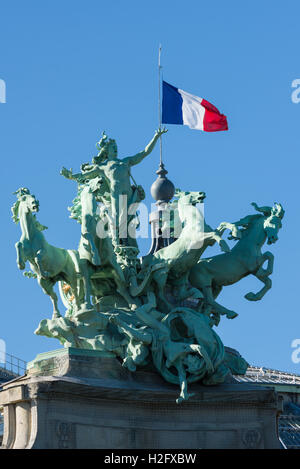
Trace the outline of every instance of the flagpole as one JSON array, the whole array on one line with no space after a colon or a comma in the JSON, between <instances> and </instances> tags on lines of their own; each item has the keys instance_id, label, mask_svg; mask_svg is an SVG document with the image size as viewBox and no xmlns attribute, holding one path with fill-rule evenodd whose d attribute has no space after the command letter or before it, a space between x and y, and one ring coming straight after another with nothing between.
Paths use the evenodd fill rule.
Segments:
<instances>
[{"instance_id":1,"label":"flagpole","mask_svg":"<svg viewBox=\"0 0 300 469\"><path fill-rule=\"evenodd\" d=\"M158 62L158 112L159 124L159 128L161 128L161 123L162 125L161 118L161 67L161 52L162 48L160 43L159 47ZM162 164L162 136L160 136L160 164Z\"/></svg>"}]
</instances>

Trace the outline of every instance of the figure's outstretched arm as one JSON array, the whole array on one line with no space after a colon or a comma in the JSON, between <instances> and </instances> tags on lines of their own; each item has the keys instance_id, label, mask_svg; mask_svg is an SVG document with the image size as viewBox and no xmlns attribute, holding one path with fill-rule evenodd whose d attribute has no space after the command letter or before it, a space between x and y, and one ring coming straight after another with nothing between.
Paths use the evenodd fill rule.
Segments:
<instances>
[{"instance_id":1,"label":"figure's outstretched arm","mask_svg":"<svg viewBox=\"0 0 300 469\"><path fill-rule=\"evenodd\" d=\"M69 170L64 167L63 167L60 172L61 175L68 179L74 180L78 181L79 176L81 176L81 174L73 174L72 169L72 168Z\"/></svg>"},{"instance_id":2,"label":"figure's outstretched arm","mask_svg":"<svg viewBox=\"0 0 300 469\"><path fill-rule=\"evenodd\" d=\"M103 173L100 169L100 168L96 166L94 169L92 169L85 171L81 173L81 177L83 180L88 179L92 179L99 176L103 175Z\"/></svg>"},{"instance_id":3,"label":"figure's outstretched arm","mask_svg":"<svg viewBox=\"0 0 300 469\"><path fill-rule=\"evenodd\" d=\"M135 165L139 163L147 156L151 153L154 148L156 143L160 136L167 132L167 129L163 128L163 129L159 128L155 133L154 136L147 146L146 146L144 150L140 152L133 156L124 158L123 161L127 162L130 166L131 166Z\"/></svg>"},{"instance_id":4,"label":"figure's outstretched arm","mask_svg":"<svg viewBox=\"0 0 300 469\"><path fill-rule=\"evenodd\" d=\"M98 176L104 174L98 166L90 165L88 170L83 170L81 173L73 174L72 169L68 170L67 169L63 167L61 171L60 170L60 174L64 176L65 178L77 181L79 183L85 182L83 181L87 179L92 179Z\"/></svg>"}]
</instances>

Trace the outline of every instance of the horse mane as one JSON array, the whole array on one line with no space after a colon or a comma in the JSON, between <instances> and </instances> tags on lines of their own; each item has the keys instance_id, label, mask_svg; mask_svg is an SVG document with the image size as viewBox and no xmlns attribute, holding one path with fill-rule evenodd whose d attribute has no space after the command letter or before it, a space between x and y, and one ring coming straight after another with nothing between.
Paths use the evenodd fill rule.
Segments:
<instances>
[{"instance_id":1,"label":"horse mane","mask_svg":"<svg viewBox=\"0 0 300 469\"><path fill-rule=\"evenodd\" d=\"M19 211L20 200L18 199L13 205L11 208L12 213L12 217L13 221L17 224L19 222L18 209Z\"/></svg>"},{"instance_id":2,"label":"horse mane","mask_svg":"<svg viewBox=\"0 0 300 469\"><path fill-rule=\"evenodd\" d=\"M30 192L28 188L27 188L24 187L20 188L12 194L17 196L17 200L13 205L11 209L13 215L12 216L13 221L17 224L19 222L19 218L18 214L20 202L21 200L20 198L24 195L30 194Z\"/></svg>"},{"instance_id":3,"label":"horse mane","mask_svg":"<svg viewBox=\"0 0 300 469\"><path fill-rule=\"evenodd\" d=\"M242 226L242 230L240 230L242 235L248 229L250 224L254 221L261 218L266 218L270 216L273 212L280 218L283 218L284 214L284 210L280 204L275 203L274 207L265 206L259 207L255 202L251 203L251 204L258 213L257 214L249 215L243 218L238 221L233 223L233 224L237 226ZM228 238L231 239L233 238Z\"/></svg>"},{"instance_id":4,"label":"horse mane","mask_svg":"<svg viewBox=\"0 0 300 469\"><path fill-rule=\"evenodd\" d=\"M281 204L276 202L275 201L274 206L272 209L272 214L274 214L280 218L281 220L284 216L285 212Z\"/></svg>"},{"instance_id":5,"label":"horse mane","mask_svg":"<svg viewBox=\"0 0 300 469\"><path fill-rule=\"evenodd\" d=\"M67 209L70 211L70 218L73 219L77 220L77 222L81 224L82 222L82 210L81 197L81 193L84 188L84 185L78 185L78 189L77 196L73 199L72 203L73 205Z\"/></svg>"},{"instance_id":6,"label":"horse mane","mask_svg":"<svg viewBox=\"0 0 300 469\"><path fill-rule=\"evenodd\" d=\"M234 225L241 226L248 228L251 222L255 220L263 217L263 215L261 214L256 214L252 215L249 215L245 217L234 223Z\"/></svg>"},{"instance_id":7,"label":"horse mane","mask_svg":"<svg viewBox=\"0 0 300 469\"><path fill-rule=\"evenodd\" d=\"M261 213L266 217L270 216L272 211L272 207L266 206L259 207L255 202L252 202L251 204L254 208L257 211Z\"/></svg>"}]
</instances>

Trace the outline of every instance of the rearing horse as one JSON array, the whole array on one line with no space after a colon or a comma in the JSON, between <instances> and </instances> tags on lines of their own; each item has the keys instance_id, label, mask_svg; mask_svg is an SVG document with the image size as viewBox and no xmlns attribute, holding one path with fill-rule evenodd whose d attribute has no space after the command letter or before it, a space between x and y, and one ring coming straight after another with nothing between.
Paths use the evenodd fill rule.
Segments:
<instances>
[{"instance_id":1,"label":"rearing horse","mask_svg":"<svg viewBox=\"0 0 300 469\"><path fill-rule=\"evenodd\" d=\"M221 291L223 286L232 285L250 274L253 275L263 282L264 286L258 293L249 292L244 297L250 301L259 301L271 287L272 283L269 277L273 271L274 255L268 251L262 254L261 249L267 239L267 244L274 244L278 239L278 232L282 225L281 221L284 215L284 211L281 205L276 203L273 207L258 207L256 203L251 203L260 214L250 215L233 224L237 227L242 227L241 234L241 238L230 252L218 255L210 258L202 259L192 268L189 277L190 283L201 291L204 297L203 303L203 307L219 315L227 314L227 317L232 318L237 314L220 305L215 299ZM262 268L266 260L268 262L266 268Z\"/></svg>"},{"instance_id":2,"label":"rearing horse","mask_svg":"<svg viewBox=\"0 0 300 469\"><path fill-rule=\"evenodd\" d=\"M173 307L166 299L164 290L168 280L177 291L176 297L181 300L192 296L196 298L202 297L201 292L197 289L188 287L188 277L190 269L195 265L208 246L212 246L217 242L222 250L226 252L231 251L226 242L221 237L225 230L228 228L238 236L238 231L234 225L224 222L215 230L205 223L203 214L199 211L196 205L204 200L205 196L205 192L184 192L177 189L175 195L178 199L178 215L182 228L178 239L168 246L163 248L151 255L143 257L143 267L160 263L164 263L165 267L154 273L153 278L154 284L161 307L164 312L168 312Z\"/></svg>"},{"instance_id":3,"label":"rearing horse","mask_svg":"<svg viewBox=\"0 0 300 469\"><path fill-rule=\"evenodd\" d=\"M29 188L20 188L15 193L18 199L16 203L12 206L13 219L15 223L20 223L22 234L20 240L16 243L17 259L17 264L20 270L24 270L27 260L32 270L36 275L39 284L42 288L45 294L49 295L53 304L53 318L61 316L57 306L58 299L53 287L58 280L65 280L70 286L74 295L77 307L80 307L80 302L77 285L78 283L78 275L76 271L76 262L78 255L76 251L61 249L48 244L42 232L46 227L41 225L37 220L35 214L39 209L39 203L35 196L30 194Z\"/></svg>"}]
</instances>

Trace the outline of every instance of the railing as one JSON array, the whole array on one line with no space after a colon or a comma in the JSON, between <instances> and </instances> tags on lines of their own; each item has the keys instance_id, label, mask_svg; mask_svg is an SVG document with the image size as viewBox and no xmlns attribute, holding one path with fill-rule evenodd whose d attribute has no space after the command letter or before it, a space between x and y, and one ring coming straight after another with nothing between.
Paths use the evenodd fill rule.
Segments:
<instances>
[{"instance_id":1,"label":"railing","mask_svg":"<svg viewBox=\"0 0 300 469\"><path fill-rule=\"evenodd\" d=\"M5 352L0 352L0 369L4 370L12 375L18 376L24 374L26 370L26 361Z\"/></svg>"},{"instance_id":2,"label":"railing","mask_svg":"<svg viewBox=\"0 0 300 469\"><path fill-rule=\"evenodd\" d=\"M300 375L269 369L262 367L261 368L252 366L247 369L246 375L241 375L238 377L239 381L247 381L264 383L285 384L289 384L300 385Z\"/></svg>"}]
</instances>

